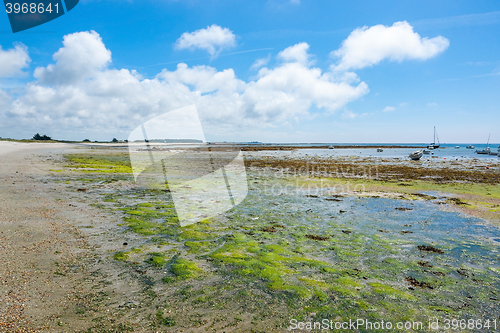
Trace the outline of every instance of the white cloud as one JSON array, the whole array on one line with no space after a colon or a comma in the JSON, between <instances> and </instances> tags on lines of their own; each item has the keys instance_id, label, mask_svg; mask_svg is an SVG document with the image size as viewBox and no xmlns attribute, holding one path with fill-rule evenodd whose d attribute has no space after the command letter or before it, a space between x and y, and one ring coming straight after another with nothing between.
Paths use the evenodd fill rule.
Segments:
<instances>
[{"instance_id":1,"label":"white cloud","mask_svg":"<svg viewBox=\"0 0 500 333\"><path fill-rule=\"evenodd\" d=\"M386 106L383 110L383 112L390 112L395 111L396 108L392 106Z\"/></svg>"},{"instance_id":2,"label":"white cloud","mask_svg":"<svg viewBox=\"0 0 500 333\"><path fill-rule=\"evenodd\" d=\"M270 59L270 55L266 58L260 58L256 60L255 61L251 66L250 69L258 69L262 67L267 65L269 63Z\"/></svg>"},{"instance_id":3,"label":"white cloud","mask_svg":"<svg viewBox=\"0 0 500 333\"><path fill-rule=\"evenodd\" d=\"M0 90L0 110L3 110L7 108L11 102L11 98L5 91L1 90Z\"/></svg>"},{"instance_id":4,"label":"white cloud","mask_svg":"<svg viewBox=\"0 0 500 333\"><path fill-rule=\"evenodd\" d=\"M27 68L31 60L28 54L28 48L23 44L19 43L11 49L3 50L0 44L0 78L7 78L24 75L23 69Z\"/></svg>"},{"instance_id":5,"label":"white cloud","mask_svg":"<svg viewBox=\"0 0 500 333\"><path fill-rule=\"evenodd\" d=\"M342 44L340 49L333 51L331 55L340 59L334 69L341 71L352 69L357 69L372 66L386 59L400 62L407 59L425 60L433 57L447 49L449 45L449 40L441 36L430 38L423 38L417 33L413 31L413 27L405 21L395 23L391 26L378 25L370 27L366 27L355 29Z\"/></svg>"},{"instance_id":6,"label":"white cloud","mask_svg":"<svg viewBox=\"0 0 500 333\"><path fill-rule=\"evenodd\" d=\"M186 105L196 104L207 133L218 133L225 128L234 133L253 128L260 128L288 123L309 115L309 108L314 107L327 112L334 112L350 102L368 93L368 86L353 73L324 72L318 68L311 68L303 64L305 57L289 57L288 61L271 68L261 68L255 78L248 81L238 79L233 69L218 70L209 66L199 66L189 67L181 62L174 71L164 70L152 79L145 79L136 72L125 69L110 69L111 52L107 50L99 35L94 32L82 32L65 36L64 45L54 56L55 64L37 68L35 75L37 80L26 85L24 93L16 97L9 106L0 109L0 127L7 128L11 126L22 127L36 132L41 128L50 128L74 137L80 132L83 137L125 134L147 119Z\"/></svg>"},{"instance_id":7,"label":"white cloud","mask_svg":"<svg viewBox=\"0 0 500 333\"><path fill-rule=\"evenodd\" d=\"M300 3L300 0L290 0L291 3L297 5L301 4Z\"/></svg>"},{"instance_id":8,"label":"white cloud","mask_svg":"<svg viewBox=\"0 0 500 333\"><path fill-rule=\"evenodd\" d=\"M227 49L236 46L236 37L231 30L227 28L223 28L215 24L204 29L200 29L193 32L184 32L175 44L175 48L180 49L191 49L189 50L199 49L206 50L211 55L212 59L216 58L221 53L223 49Z\"/></svg>"},{"instance_id":9,"label":"white cloud","mask_svg":"<svg viewBox=\"0 0 500 333\"><path fill-rule=\"evenodd\" d=\"M312 56L307 53L310 46L306 43L302 42L289 47L282 51L278 53L278 58L279 58L286 62L297 62L303 65L310 65L313 63L308 60Z\"/></svg>"},{"instance_id":10,"label":"white cloud","mask_svg":"<svg viewBox=\"0 0 500 333\"><path fill-rule=\"evenodd\" d=\"M216 91L223 92L228 91L231 92L244 90L245 83L242 81L237 79L233 69L227 69L222 71L218 71L214 68L209 66L195 66L190 68L184 63L179 63L175 71L163 70L160 74L156 75L158 79L173 83L179 83L188 86L193 86L195 91L199 91L201 93L207 93Z\"/></svg>"},{"instance_id":11,"label":"white cloud","mask_svg":"<svg viewBox=\"0 0 500 333\"><path fill-rule=\"evenodd\" d=\"M319 68L309 68L297 62L284 64L272 69L263 68L259 72L257 80L248 83L242 97L245 104L244 114L246 118L261 120L268 122L289 120L292 116L307 115L310 107L314 105L332 112L337 110L349 102L362 96L368 92L368 87L363 81L355 87L328 73L323 73Z\"/></svg>"},{"instance_id":12,"label":"white cloud","mask_svg":"<svg viewBox=\"0 0 500 333\"><path fill-rule=\"evenodd\" d=\"M429 107L433 107L437 106L437 103L433 102L429 103L426 105Z\"/></svg>"},{"instance_id":13,"label":"white cloud","mask_svg":"<svg viewBox=\"0 0 500 333\"><path fill-rule=\"evenodd\" d=\"M89 32L83 32L75 33L64 36L63 45L52 57L57 63L49 65L45 68L41 67L35 69L34 75L41 83L48 84L74 84L86 79L93 77L108 65L111 61L111 52L105 47L100 36L94 31Z\"/></svg>"}]
</instances>

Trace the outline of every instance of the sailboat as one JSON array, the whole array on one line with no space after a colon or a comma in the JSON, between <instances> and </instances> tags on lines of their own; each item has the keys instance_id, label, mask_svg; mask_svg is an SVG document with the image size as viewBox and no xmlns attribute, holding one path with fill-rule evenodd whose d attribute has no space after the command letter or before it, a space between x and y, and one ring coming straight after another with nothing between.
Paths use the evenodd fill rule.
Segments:
<instances>
[{"instance_id":1,"label":"sailboat","mask_svg":"<svg viewBox=\"0 0 500 333\"><path fill-rule=\"evenodd\" d=\"M489 142L491 134L490 132L487 143L487 147L485 149L481 150L476 150L476 153L479 154L487 155L491 153L491 150L489 146Z\"/></svg>"},{"instance_id":2,"label":"sailboat","mask_svg":"<svg viewBox=\"0 0 500 333\"><path fill-rule=\"evenodd\" d=\"M440 147L440 144L438 136L437 138L436 129L434 125L434 139L433 143L430 144L426 147L429 149L436 149ZM437 145L436 142L436 137L437 139Z\"/></svg>"}]
</instances>

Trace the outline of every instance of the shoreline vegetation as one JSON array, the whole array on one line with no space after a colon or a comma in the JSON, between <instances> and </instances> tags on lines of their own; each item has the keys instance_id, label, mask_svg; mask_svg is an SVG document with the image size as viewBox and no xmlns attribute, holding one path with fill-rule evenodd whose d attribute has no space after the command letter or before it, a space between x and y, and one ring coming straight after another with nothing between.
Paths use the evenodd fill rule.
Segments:
<instances>
[{"instance_id":1,"label":"shoreline vegetation","mask_svg":"<svg viewBox=\"0 0 500 333\"><path fill-rule=\"evenodd\" d=\"M125 332L129 331L162 332L285 332L293 319L304 322L326 319L337 321L362 318L372 321L420 321L426 324L430 318L479 318L499 321L500 264L498 260L500 197L498 165L492 162L478 161L431 161L419 165L390 158L326 157L263 156L257 152L245 152L249 191L245 201L228 212L187 227L180 227L169 190L164 186L142 187L134 182L128 154L121 149L94 149L78 146L70 151L42 154L40 161L50 171L42 181L56 187L62 202L72 209L86 207L89 218L78 225L95 260L87 261L83 275L99 282L88 295L79 295L80 302L70 302L65 312L46 322L46 327L84 332ZM72 266L59 259L54 277L72 279Z\"/></svg>"}]
</instances>

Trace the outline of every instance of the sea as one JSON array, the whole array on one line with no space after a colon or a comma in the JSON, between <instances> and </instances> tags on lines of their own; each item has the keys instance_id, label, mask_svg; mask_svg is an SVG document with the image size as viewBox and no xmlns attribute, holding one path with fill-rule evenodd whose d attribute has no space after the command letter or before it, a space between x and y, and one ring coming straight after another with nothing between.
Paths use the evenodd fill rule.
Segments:
<instances>
[{"instance_id":1,"label":"sea","mask_svg":"<svg viewBox=\"0 0 500 333\"><path fill-rule=\"evenodd\" d=\"M393 158L407 158L409 154L415 151L426 147L429 143L328 143L258 143L249 146L262 146L298 147L311 147L311 149L306 148L289 151L279 151L279 155L288 154L298 157L305 156L317 156L321 157L338 156L380 157ZM475 150L481 150L490 147L492 152L498 152L500 148L500 144L471 144L476 148L472 149L465 148L470 144L441 144L440 148L432 150L429 155L424 155L424 158L461 159L465 158L476 159L486 159L494 161L500 161L500 157L496 155L487 155L477 154ZM374 146L374 148L342 148L342 146ZM321 147L323 146L333 146L335 149L319 149L313 147ZM388 148L383 148L383 152L378 152L376 147L387 146ZM403 147L407 146L409 148L390 148L392 146L399 146ZM410 148L412 147L423 147L421 148ZM272 151L262 151L267 153Z\"/></svg>"}]
</instances>

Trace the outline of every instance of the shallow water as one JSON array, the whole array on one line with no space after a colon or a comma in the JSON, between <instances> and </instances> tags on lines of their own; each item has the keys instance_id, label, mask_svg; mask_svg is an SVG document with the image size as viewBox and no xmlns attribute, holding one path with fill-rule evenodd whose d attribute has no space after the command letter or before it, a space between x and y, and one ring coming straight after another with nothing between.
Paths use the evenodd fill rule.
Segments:
<instances>
[{"instance_id":1,"label":"shallow water","mask_svg":"<svg viewBox=\"0 0 500 333\"><path fill-rule=\"evenodd\" d=\"M382 151L384 152L379 152L374 148L362 148L360 149L299 149L291 151L262 151L258 153L267 156L279 156L301 158L308 157L331 157L340 156L344 157L349 156L364 157L387 158L397 158L408 159L408 155L417 150L414 148L387 148ZM491 155L480 155L475 153L476 149L466 149L464 146L458 149L446 147L448 148L432 150L430 154L422 156L422 160L438 158L457 159L477 159L495 162L500 161L499 157ZM492 149L492 151L496 152L497 148ZM475 147L478 149L484 149L480 147Z\"/></svg>"},{"instance_id":2,"label":"shallow water","mask_svg":"<svg viewBox=\"0 0 500 333\"><path fill-rule=\"evenodd\" d=\"M465 248L476 255L484 256L489 265L496 264L497 268L500 263L498 254L500 250L500 228L492 225L486 224L483 220L468 216L462 213L445 211L441 209L441 205L437 204L443 198L439 197L431 201L391 199L387 198L346 196L336 199L342 201L332 201L328 195L315 197L307 196L307 191L302 194L298 192L292 195L282 195L269 197L274 206L279 207L280 214L294 216L299 213L309 211L314 214L314 220L306 215L293 219L294 222L324 232L331 228L332 223L338 227L344 227L350 230L370 235L379 233L384 230L383 234L398 242L438 244L458 252ZM259 205L253 209L256 215L263 207ZM250 209L248 201L242 204L245 210ZM402 234L405 230L410 232ZM258 196L263 194L259 192Z\"/></svg>"},{"instance_id":3,"label":"shallow water","mask_svg":"<svg viewBox=\"0 0 500 333\"><path fill-rule=\"evenodd\" d=\"M309 257L317 258L332 265L336 269L346 270L355 269L364 280L355 280L361 284L367 281L370 286L373 282L395 287L393 296L388 292L381 297L363 290L349 299L357 303L361 299L377 308L386 300L409 311L429 316L433 313L435 307L443 307L447 315L474 317L480 315L495 319L500 309L498 293L500 289L500 229L479 219L455 212L444 211L436 202L428 201L381 198L337 197L319 196L294 195L284 194L276 196L266 195L259 191L253 191L243 204L237 207L233 214L244 220L259 217L273 223L280 223L293 230L286 229L279 237L300 246L305 246ZM303 241L296 237L297 229L306 233L330 238L323 242ZM424 283L422 287L411 287L407 282L412 278ZM321 280L328 281L328 274L309 273ZM433 246L440 253L422 250L418 246ZM407 297L410 301L395 300ZM386 315L395 317L400 316L393 313Z\"/></svg>"},{"instance_id":4,"label":"shallow water","mask_svg":"<svg viewBox=\"0 0 500 333\"><path fill-rule=\"evenodd\" d=\"M420 243L437 244L450 250L450 255L457 260L467 262L477 266L479 258L487 267L493 265L498 266L500 228L485 224L482 220L464 215L460 213L443 211L439 206L433 203L422 201L412 201L383 198L367 198L345 197L342 202L333 202L317 198L307 198L296 201L286 210L291 213L302 209L312 209L315 213L324 218L325 222L331 223L331 217L336 217L334 223L341 227L345 227L354 232L359 232L367 235L381 233L377 230L384 230L383 234L388 238L396 242L420 244ZM477 257L475 262L468 261L461 251L466 249L467 255ZM339 213L341 209L346 213ZM306 219L303 223L308 224ZM400 234L405 231L409 233Z\"/></svg>"}]
</instances>

